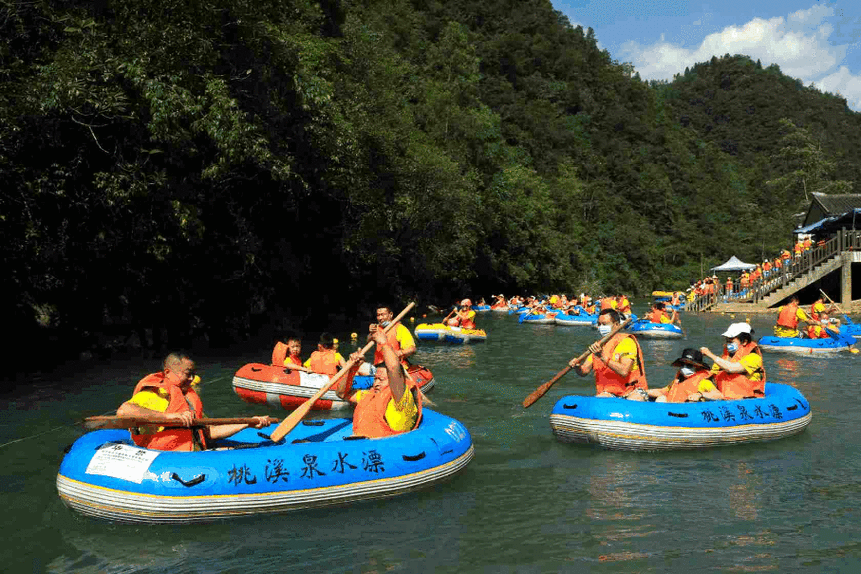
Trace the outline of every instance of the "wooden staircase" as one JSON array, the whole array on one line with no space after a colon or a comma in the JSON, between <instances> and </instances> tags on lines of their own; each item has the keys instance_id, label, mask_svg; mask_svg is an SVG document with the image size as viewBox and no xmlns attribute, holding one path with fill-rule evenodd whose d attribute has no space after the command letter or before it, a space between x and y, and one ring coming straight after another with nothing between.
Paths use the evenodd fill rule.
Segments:
<instances>
[{"instance_id":1,"label":"wooden staircase","mask_svg":"<svg viewBox=\"0 0 861 574\"><path fill-rule=\"evenodd\" d=\"M841 268L844 263L839 253L832 258L821 263L806 273L797 276L788 283L766 295L758 301L759 305L766 308L773 307L788 297L804 288L821 279L827 275Z\"/></svg>"}]
</instances>

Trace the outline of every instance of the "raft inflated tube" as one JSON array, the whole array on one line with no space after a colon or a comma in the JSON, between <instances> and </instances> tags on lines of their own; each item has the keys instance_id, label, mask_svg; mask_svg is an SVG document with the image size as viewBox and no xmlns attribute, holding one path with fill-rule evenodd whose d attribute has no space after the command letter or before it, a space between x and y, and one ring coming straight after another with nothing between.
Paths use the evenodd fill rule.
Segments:
<instances>
[{"instance_id":1,"label":"raft inflated tube","mask_svg":"<svg viewBox=\"0 0 861 574\"><path fill-rule=\"evenodd\" d=\"M758 345L765 351L781 352L804 355L828 355L850 350L856 341L855 337L841 334L838 338L820 338L814 339L795 337L786 337L764 336L758 341Z\"/></svg>"},{"instance_id":2,"label":"raft inflated tube","mask_svg":"<svg viewBox=\"0 0 861 574\"><path fill-rule=\"evenodd\" d=\"M643 338L656 338L665 339L682 338L684 334L681 328L675 324L667 323L656 323L644 320L639 320L631 324L627 328L629 332Z\"/></svg>"},{"instance_id":3,"label":"raft inflated tube","mask_svg":"<svg viewBox=\"0 0 861 574\"><path fill-rule=\"evenodd\" d=\"M235 373L232 384L234 392L245 402L290 410L298 408L331 379L326 375L299 371L285 367L252 363L243 366ZM337 396L334 390L329 390L313 404L312 410L334 410L350 408L352 404ZM410 374L423 393L427 393L434 387L435 381L430 370L420 365L410 365L409 370ZM353 381L353 388L359 390L371 388L373 377L356 375Z\"/></svg>"},{"instance_id":4,"label":"raft inflated tube","mask_svg":"<svg viewBox=\"0 0 861 574\"><path fill-rule=\"evenodd\" d=\"M407 433L378 439L352 437L351 419L304 420L277 445L268 440L268 429L246 429L217 445L236 449L195 452L164 452L135 447L127 430L99 430L84 435L73 444L63 460L56 481L59 496L68 507L88 516L123 522L162 523L185 523L333 505L397 495L436 484L465 468L475 454L470 434L459 421L425 408L420 427Z\"/></svg>"},{"instance_id":5,"label":"raft inflated tube","mask_svg":"<svg viewBox=\"0 0 861 574\"><path fill-rule=\"evenodd\" d=\"M562 313L560 312L554 317L555 324L566 326L575 326L592 325L597 322L598 315L596 314L591 315L586 313L582 313L579 315Z\"/></svg>"},{"instance_id":6,"label":"raft inflated tube","mask_svg":"<svg viewBox=\"0 0 861 574\"><path fill-rule=\"evenodd\" d=\"M596 444L609 449L646 451L680 449L693 449L774 440L800 432L809 424L812 416L808 402L798 390L788 385L766 382L764 398L690 403L662 403L630 401L625 399L582 396L565 396L557 402L550 417L551 428L559 441Z\"/></svg>"}]
</instances>

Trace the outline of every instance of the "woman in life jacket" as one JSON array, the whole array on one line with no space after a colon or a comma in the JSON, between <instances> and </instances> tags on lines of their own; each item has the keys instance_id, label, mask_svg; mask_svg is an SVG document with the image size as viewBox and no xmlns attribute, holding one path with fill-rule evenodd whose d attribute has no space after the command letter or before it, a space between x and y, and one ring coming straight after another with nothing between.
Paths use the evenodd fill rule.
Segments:
<instances>
[{"instance_id":1,"label":"woman in life jacket","mask_svg":"<svg viewBox=\"0 0 861 574\"><path fill-rule=\"evenodd\" d=\"M637 401L648 401L648 387L644 367L643 354L635 335L619 331L602 345L595 341L589 348L591 353L585 361L575 365L573 359L569 364L582 377L591 372L595 372L596 388L596 396L603 398L619 397ZM598 315L598 329L602 337L607 335L617 326L621 324L621 314L613 309L606 309Z\"/></svg>"},{"instance_id":2,"label":"woman in life jacket","mask_svg":"<svg viewBox=\"0 0 861 574\"><path fill-rule=\"evenodd\" d=\"M766 378L761 351L757 344L751 339L753 331L747 322L732 323L722 335L725 339L725 344L723 355L719 357L713 353L706 347L701 347L700 351L715 362L711 370L715 375L715 384L726 400L763 397Z\"/></svg>"},{"instance_id":3,"label":"woman in life jacket","mask_svg":"<svg viewBox=\"0 0 861 574\"><path fill-rule=\"evenodd\" d=\"M667 387L659 389L652 389L648 391L649 397L658 402L680 403L685 402L697 402L705 400L723 400L723 396L712 381L714 375L704 362L703 355L700 351L692 348L686 348L683 352L681 357L672 363L672 366L679 368L674 378Z\"/></svg>"}]
</instances>

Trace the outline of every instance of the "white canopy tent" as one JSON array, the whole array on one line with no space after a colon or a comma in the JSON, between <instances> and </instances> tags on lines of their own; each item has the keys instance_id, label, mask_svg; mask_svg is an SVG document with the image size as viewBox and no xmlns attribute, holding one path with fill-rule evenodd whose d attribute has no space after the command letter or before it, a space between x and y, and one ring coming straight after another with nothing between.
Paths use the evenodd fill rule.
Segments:
<instances>
[{"instance_id":1,"label":"white canopy tent","mask_svg":"<svg viewBox=\"0 0 861 574\"><path fill-rule=\"evenodd\" d=\"M712 271L717 272L722 272L745 271L755 269L756 265L742 262L736 256L732 256L730 259L721 265L711 268Z\"/></svg>"}]
</instances>

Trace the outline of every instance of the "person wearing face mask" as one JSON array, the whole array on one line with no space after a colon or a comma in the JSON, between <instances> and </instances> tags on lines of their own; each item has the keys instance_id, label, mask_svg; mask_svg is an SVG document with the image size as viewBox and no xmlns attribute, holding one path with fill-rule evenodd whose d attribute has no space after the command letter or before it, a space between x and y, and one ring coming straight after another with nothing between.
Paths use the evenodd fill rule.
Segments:
<instances>
[{"instance_id":1,"label":"person wearing face mask","mask_svg":"<svg viewBox=\"0 0 861 574\"><path fill-rule=\"evenodd\" d=\"M573 360L569 364L579 375L584 376L594 371L596 382L596 396L605 398L618 397L639 401L648 400L648 387L644 370L644 363L642 351L635 336L628 333L618 332L602 345L595 341L589 348L591 353L587 359L578 364ZM598 316L598 329L603 338L611 332L613 328L621 324L621 316L615 309L604 309Z\"/></svg>"},{"instance_id":2,"label":"person wearing face mask","mask_svg":"<svg viewBox=\"0 0 861 574\"><path fill-rule=\"evenodd\" d=\"M827 313L823 312L818 315L819 324L813 324L808 326L807 333L808 337L812 339L823 338L838 338L840 326L838 319L833 324Z\"/></svg>"},{"instance_id":3,"label":"person wearing face mask","mask_svg":"<svg viewBox=\"0 0 861 574\"><path fill-rule=\"evenodd\" d=\"M387 335L388 344L393 350L403 364L409 365L408 358L416 352L416 347L415 342L409 329L402 324L398 323L394 328L390 329ZM376 311L377 324L370 324L369 330L368 341L372 339L378 327L385 328L392 320L394 316L389 304L378 304ZM382 353L378 344L375 351L373 364L380 367L384 361Z\"/></svg>"},{"instance_id":4,"label":"person wearing face mask","mask_svg":"<svg viewBox=\"0 0 861 574\"><path fill-rule=\"evenodd\" d=\"M757 344L751 340L753 331L747 322L732 323L722 335L725 339L724 351L721 357L717 356L706 347L701 347L701 353L715 362L711 370L715 375L715 383L718 389L727 400L763 397L766 377L761 351Z\"/></svg>"},{"instance_id":5,"label":"person wearing face mask","mask_svg":"<svg viewBox=\"0 0 861 574\"><path fill-rule=\"evenodd\" d=\"M698 350L691 348L687 348L683 352L681 357L672 363L673 367L680 367L673 380L668 386L661 389L650 389L648 393L650 398L654 398L656 402L668 402L672 403L693 402L704 400L723 400L723 395L715 386L711 380L714 375L703 361L703 354Z\"/></svg>"}]
</instances>

